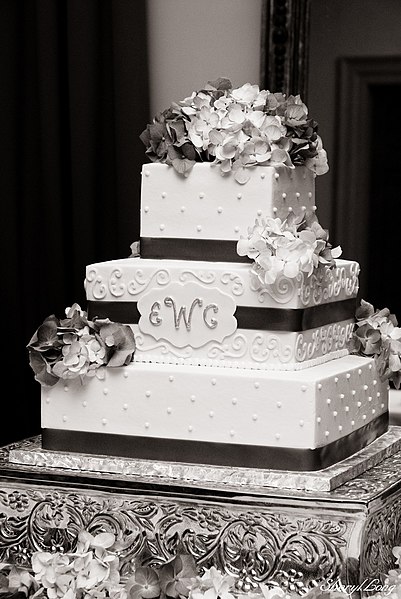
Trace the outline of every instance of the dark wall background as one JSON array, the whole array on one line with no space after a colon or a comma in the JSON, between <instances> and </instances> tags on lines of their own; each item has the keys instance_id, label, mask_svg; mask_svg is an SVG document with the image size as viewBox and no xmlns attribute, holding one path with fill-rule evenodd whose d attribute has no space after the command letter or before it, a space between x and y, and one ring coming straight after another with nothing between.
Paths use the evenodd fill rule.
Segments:
<instances>
[{"instance_id":1,"label":"dark wall background","mask_svg":"<svg viewBox=\"0 0 401 599\"><path fill-rule=\"evenodd\" d=\"M138 137L149 120L146 24L146 0L0 0L0 164L2 299L2 400L0 445L40 433L40 388L29 366L26 346L35 330L49 314L64 315L65 308L75 302L85 305L84 282L86 264L130 255L130 243L139 237L140 167L145 160L144 149Z\"/></svg>"}]
</instances>

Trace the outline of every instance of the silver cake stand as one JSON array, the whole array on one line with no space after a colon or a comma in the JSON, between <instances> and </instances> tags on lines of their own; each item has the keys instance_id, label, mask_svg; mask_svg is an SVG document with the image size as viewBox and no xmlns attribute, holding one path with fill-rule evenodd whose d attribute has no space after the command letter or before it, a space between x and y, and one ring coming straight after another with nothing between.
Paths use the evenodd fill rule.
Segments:
<instances>
[{"instance_id":1,"label":"silver cake stand","mask_svg":"<svg viewBox=\"0 0 401 599\"><path fill-rule=\"evenodd\" d=\"M108 530L117 535L121 543L120 562L125 573L142 560L156 566L171 560L179 553L191 553L200 569L213 565L237 578L239 592L246 592L259 583L276 584L300 597L315 587L325 588L333 581L340 581L343 586L357 585L353 598L371 596L368 589L395 565L392 548L401 543L401 426L390 426L389 431L367 448L341 463L319 472L299 474L259 469L240 469L124 459L44 451L39 436L0 448L0 562L27 564L33 551L72 550L81 528L93 532Z\"/></svg>"}]
</instances>

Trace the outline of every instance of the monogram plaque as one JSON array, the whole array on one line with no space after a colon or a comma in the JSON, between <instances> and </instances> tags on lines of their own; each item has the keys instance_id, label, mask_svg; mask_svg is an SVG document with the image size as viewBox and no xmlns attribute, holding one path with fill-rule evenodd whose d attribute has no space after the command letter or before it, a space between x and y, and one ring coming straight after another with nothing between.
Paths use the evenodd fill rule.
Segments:
<instances>
[{"instance_id":1,"label":"monogram plaque","mask_svg":"<svg viewBox=\"0 0 401 599\"><path fill-rule=\"evenodd\" d=\"M216 288L206 287L196 282L186 282L185 284L177 283L172 283L162 288L156 288L151 290L138 301L138 309L140 313L139 328L143 334L147 334L158 340L163 339L180 348L188 346L195 347L200 347L211 341L220 342L226 337L234 333L237 327L237 323L234 313L236 309L236 305L232 297L222 292Z\"/></svg>"}]
</instances>

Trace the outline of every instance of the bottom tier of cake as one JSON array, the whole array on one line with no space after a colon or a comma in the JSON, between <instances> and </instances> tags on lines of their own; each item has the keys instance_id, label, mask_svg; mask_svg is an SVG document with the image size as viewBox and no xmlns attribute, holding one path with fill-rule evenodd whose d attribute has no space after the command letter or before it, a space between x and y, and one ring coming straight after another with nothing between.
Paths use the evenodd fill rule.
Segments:
<instances>
[{"instance_id":1,"label":"bottom tier of cake","mask_svg":"<svg viewBox=\"0 0 401 599\"><path fill-rule=\"evenodd\" d=\"M297 372L257 371L194 366L134 363L122 368L108 368L103 371L104 378L63 381L42 391L42 432L44 449L57 450L205 464L297 470L318 470L339 461L358 451L387 430L388 420L388 385L380 380L374 360L356 356L346 356L321 365Z\"/></svg>"}]
</instances>

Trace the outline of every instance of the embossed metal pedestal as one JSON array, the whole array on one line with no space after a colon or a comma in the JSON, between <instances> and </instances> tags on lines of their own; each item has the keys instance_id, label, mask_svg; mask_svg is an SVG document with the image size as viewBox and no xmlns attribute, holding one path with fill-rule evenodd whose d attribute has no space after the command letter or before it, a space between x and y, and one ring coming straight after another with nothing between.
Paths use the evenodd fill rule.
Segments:
<instances>
[{"instance_id":1,"label":"embossed metal pedestal","mask_svg":"<svg viewBox=\"0 0 401 599\"><path fill-rule=\"evenodd\" d=\"M344 585L355 584L364 587L394 566L392 547L401 543L401 450L394 453L331 491L249 487L219 482L214 485L191 480L191 484L152 472L148 476L72 469L59 466L17 464L10 461L10 456L38 448L39 439L35 437L0 449L0 561L26 564L35 550L72 550L79 530L84 528L90 531L111 530L122 540L120 562L127 572L137 557L146 556L146 563L157 565L170 560L178 553L185 552L193 555L200 568L214 566L237 577L239 589L251 587L253 582L276 583L285 588L293 588L295 595L303 596L313 586L327 584L329 580L340 580ZM352 597L369 597L368 593L361 589ZM393 427L394 436L399 436L400 427Z\"/></svg>"}]
</instances>

